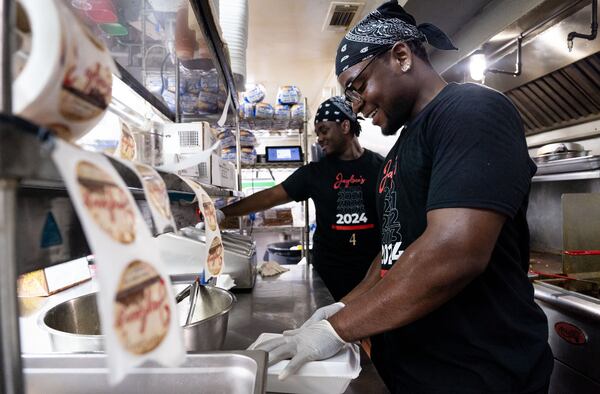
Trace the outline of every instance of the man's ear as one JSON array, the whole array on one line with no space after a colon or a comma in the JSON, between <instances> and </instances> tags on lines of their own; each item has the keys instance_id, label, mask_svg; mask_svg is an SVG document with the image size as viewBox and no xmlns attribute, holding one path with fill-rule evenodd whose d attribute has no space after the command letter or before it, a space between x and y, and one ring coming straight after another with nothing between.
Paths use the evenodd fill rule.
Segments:
<instances>
[{"instance_id":1,"label":"man's ear","mask_svg":"<svg viewBox=\"0 0 600 394\"><path fill-rule=\"evenodd\" d=\"M351 128L350 121L346 119L347 120L343 120L341 124L342 129L342 133L346 135L350 133L351 133Z\"/></svg>"},{"instance_id":2,"label":"man's ear","mask_svg":"<svg viewBox=\"0 0 600 394\"><path fill-rule=\"evenodd\" d=\"M411 69L413 61L413 54L410 48L406 43L402 42L398 42L393 45L390 51L391 55L391 60L392 66L394 70L398 70L404 73L408 72Z\"/></svg>"}]
</instances>

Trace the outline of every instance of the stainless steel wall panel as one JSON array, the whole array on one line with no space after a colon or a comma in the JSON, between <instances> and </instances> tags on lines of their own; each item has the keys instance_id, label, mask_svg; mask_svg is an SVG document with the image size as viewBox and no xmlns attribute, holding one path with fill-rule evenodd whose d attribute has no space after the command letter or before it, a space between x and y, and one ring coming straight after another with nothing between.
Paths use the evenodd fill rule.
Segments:
<instances>
[{"instance_id":1,"label":"stainless steel wall panel","mask_svg":"<svg viewBox=\"0 0 600 394\"><path fill-rule=\"evenodd\" d=\"M527 217L531 238L530 244L533 251L555 253L559 253L563 250L562 215L561 199L563 194L568 193L600 193L600 179L595 179L591 180L579 180L552 182L534 182L531 187Z\"/></svg>"}]
</instances>

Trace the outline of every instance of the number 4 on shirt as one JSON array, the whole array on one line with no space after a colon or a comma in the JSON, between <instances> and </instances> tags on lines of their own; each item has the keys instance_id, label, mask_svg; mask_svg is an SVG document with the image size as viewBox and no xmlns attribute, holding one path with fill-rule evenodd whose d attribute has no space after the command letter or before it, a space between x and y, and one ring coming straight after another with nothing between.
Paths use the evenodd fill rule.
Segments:
<instances>
[{"instance_id":1,"label":"number 4 on shirt","mask_svg":"<svg viewBox=\"0 0 600 394\"><path fill-rule=\"evenodd\" d=\"M349 242L353 244L353 246L356 246L356 233L353 233L351 237L350 238Z\"/></svg>"}]
</instances>

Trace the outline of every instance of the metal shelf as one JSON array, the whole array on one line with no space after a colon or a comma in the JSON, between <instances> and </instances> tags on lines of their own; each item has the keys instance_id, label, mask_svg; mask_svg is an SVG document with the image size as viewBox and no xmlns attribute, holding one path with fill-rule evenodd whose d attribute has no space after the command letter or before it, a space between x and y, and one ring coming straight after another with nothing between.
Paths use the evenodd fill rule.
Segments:
<instances>
[{"instance_id":1,"label":"metal shelf","mask_svg":"<svg viewBox=\"0 0 600 394\"><path fill-rule=\"evenodd\" d=\"M233 74L229 60L229 56L226 48L226 44L219 33L220 29L218 25L218 21L215 20L213 11L209 0L196 0L190 2L193 8L199 23L201 29L203 29L204 36L206 37L208 46L215 56L222 75L224 78L231 96L233 108L237 111L239 105L238 96Z\"/></svg>"},{"instance_id":2,"label":"metal shelf","mask_svg":"<svg viewBox=\"0 0 600 394\"><path fill-rule=\"evenodd\" d=\"M242 169L250 170L267 169L293 169L298 168L304 165L301 161L296 163L262 163L246 164L242 164Z\"/></svg>"},{"instance_id":3,"label":"metal shelf","mask_svg":"<svg viewBox=\"0 0 600 394\"><path fill-rule=\"evenodd\" d=\"M45 145L36 134L41 130L35 125L17 118L3 117L0 121L2 132L0 136L0 175L6 174L22 179L19 186L31 189L39 189L60 191L66 189L59 173L50 157L51 149L51 142ZM134 196L143 198L142 187L137 176L128 168L117 161L108 157L111 162ZM160 172L170 194L179 194L188 195L193 198L194 194L188 186L180 178L173 174ZM212 197L243 197L243 192L212 185L200 183L204 190Z\"/></svg>"},{"instance_id":4,"label":"metal shelf","mask_svg":"<svg viewBox=\"0 0 600 394\"><path fill-rule=\"evenodd\" d=\"M212 125L216 124L222 115L222 111L218 111L218 113L198 114L180 114L180 122L183 123L195 122L206 121ZM226 122L225 127L235 128L235 125ZM230 119L227 120L230 121Z\"/></svg>"},{"instance_id":5,"label":"metal shelf","mask_svg":"<svg viewBox=\"0 0 600 394\"><path fill-rule=\"evenodd\" d=\"M596 170L592 171L586 171L566 173L552 174L542 175L532 177L532 182L543 182L562 181L581 180L596 179L600 179L600 170Z\"/></svg>"},{"instance_id":6,"label":"metal shelf","mask_svg":"<svg viewBox=\"0 0 600 394\"><path fill-rule=\"evenodd\" d=\"M64 183L60 180L39 180L25 179L19 184L22 188L42 190L61 191L66 191ZM237 191L208 184L199 183L206 192L212 197L242 197L244 193ZM185 200L193 200L195 193L181 181L181 189L168 189L167 191L172 202L184 199ZM145 200L144 190L140 187L136 187L128 186L129 191L131 192L135 199ZM164 178L166 174L161 174Z\"/></svg>"},{"instance_id":7,"label":"metal shelf","mask_svg":"<svg viewBox=\"0 0 600 394\"><path fill-rule=\"evenodd\" d=\"M272 119L255 119L251 120L245 119L239 119L239 128L259 133L262 132L279 132L292 131L297 135L302 134L304 129L302 122L292 121L280 121ZM190 122L207 121L210 123L215 123L221 117L221 112L217 113L211 114L181 114L181 122ZM232 128L236 128L231 119L227 119L227 120L223 127Z\"/></svg>"},{"instance_id":8,"label":"metal shelf","mask_svg":"<svg viewBox=\"0 0 600 394\"><path fill-rule=\"evenodd\" d=\"M296 130L302 133L303 127L303 122L296 120L259 119L254 118L248 119L241 118L239 122L240 124L240 128L246 129L254 131L275 131Z\"/></svg>"},{"instance_id":9,"label":"metal shelf","mask_svg":"<svg viewBox=\"0 0 600 394\"><path fill-rule=\"evenodd\" d=\"M194 197L194 194L185 182L184 182L178 177L173 174L167 173L159 172L165 182L167 188L170 195L177 193L188 194ZM198 182L206 192L208 194L212 197L242 197L245 195L240 191L234 190L213 185L206 184Z\"/></svg>"},{"instance_id":10,"label":"metal shelf","mask_svg":"<svg viewBox=\"0 0 600 394\"><path fill-rule=\"evenodd\" d=\"M296 232L300 232L304 230L305 226L294 226L290 225L278 226L262 226L257 226L251 228L253 229L248 228L246 229L248 233L259 233L280 232L289 231Z\"/></svg>"},{"instance_id":11,"label":"metal shelf","mask_svg":"<svg viewBox=\"0 0 600 394\"><path fill-rule=\"evenodd\" d=\"M600 169L600 156L596 155L587 155L589 156L567 158L565 159L555 160L544 162L540 162L536 163L537 167L536 175L554 175L560 173L585 172Z\"/></svg>"},{"instance_id":12,"label":"metal shelf","mask_svg":"<svg viewBox=\"0 0 600 394\"><path fill-rule=\"evenodd\" d=\"M156 78L168 75L175 76L175 83L179 86L179 78L187 78L180 74L179 63L188 69L206 71L216 70L219 87L218 91L209 90L219 96L219 101L224 102L229 95L233 110L229 112L235 116L238 106L238 97L234 77L226 50L226 45L220 33L218 15L211 9L211 0L173 0L159 12L155 12L147 0L135 2L122 2L120 13L130 15L128 21L121 17L118 22L125 26L129 31L128 36L117 38L101 33L96 22L74 9L74 15L103 41L112 55L119 70L121 79L155 108L171 120L178 121L177 108L169 107L160 93L152 93L149 80L156 80L151 76L156 73ZM193 59L164 63L169 59L165 55L170 45L175 39L175 28L169 28L176 25L179 15L187 7L188 22L193 22L197 44L208 50ZM220 117L222 107L216 116L216 120ZM208 119L203 115L199 115L202 121ZM179 100L178 91L175 95L175 101ZM161 48L161 52L153 51Z\"/></svg>"}]
</instances>

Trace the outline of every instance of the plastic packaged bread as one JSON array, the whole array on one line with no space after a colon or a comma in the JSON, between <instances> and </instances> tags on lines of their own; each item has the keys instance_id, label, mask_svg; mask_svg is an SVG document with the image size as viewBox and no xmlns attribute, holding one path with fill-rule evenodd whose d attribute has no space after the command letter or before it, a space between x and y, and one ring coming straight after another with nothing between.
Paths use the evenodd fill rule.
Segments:
<instances>
[{"instance_id":1,"label":"plastic packaged bread","mask_svg":"<svg viewBox=\"0 0 600 394\"><path fill-rule=\"evenodd\" d=\"M272 119L274 114L274 110L272 106L270 104L266 103L257 103L255 109L255 117L258 119Z\"/></svg>"},{"instance_id":2,"label":"plastic packaged bread","mask_svg":"<svg viewBox=\"0 0 600 394\"><path fill-rule=\"evenodd\" d=\"M291 116L291 111L290 106L280 104L275 106L274 111L274 119L279 120L289 120Z\"/></svg>"},{"instance_id":3,"label":"plastic packaged bread","mask_svg":"<svg viewBox=\"0 0 600 394\"><path fill-rule=\"evenodd\" d=\"M293 105L291 109L291 114L292 120L298 121L302 121L304 119L305 113L305 108L303 102L299 104Z\"/></svg>"},{"instance_id":4,"label":"plastic packaged bread","mask_svg":"<svg viewBox=\"0 0 600 394\"><path fill-rule=\"evenodd\" d=\"M258 103L262 101L265 97L266 91L263 85L259 84L255 84L257 85L254 85L249 89L244 92L244 101L248 102L249 103Z\"/></svg>"},{"instance_id":5,"label":"plastic packaged bread","mask_svg":"<svg viewBox=\"0 0 600 394\"><path fill-rule=\"evenodd\" d=\"M301 94L299 89L295 86L292 85L288 86L280 86L278 90L277 97L277 103L285 105L293 105L299 103L301 98Z\"/></svg>"}]
</instances>

